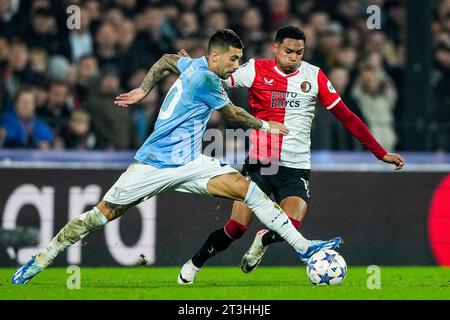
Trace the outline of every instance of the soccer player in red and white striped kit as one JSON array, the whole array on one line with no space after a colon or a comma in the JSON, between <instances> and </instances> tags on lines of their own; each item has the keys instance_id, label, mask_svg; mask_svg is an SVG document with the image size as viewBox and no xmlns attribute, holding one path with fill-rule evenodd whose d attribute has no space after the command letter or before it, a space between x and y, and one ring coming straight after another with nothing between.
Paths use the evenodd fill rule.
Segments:
<instances>
[{"instance_id":1,"label":"soccer player in red and white striped kit","mask_svg":"<svg viewBox=\"0 0 450 320\"><path fill-rule=\"evenodd\" d=\"M240 67L231 77L223 82L225 87L245 87L249 89L248 96L250 108L253 115L261 120L282 122L290 131L287 136L271 137L260 131L254 131L251 136L252 145L242 171L268 195L273 194L276 201L288 215L296 228L300 228L301 222L306 213L310 198L309 189L310 165L310 137L312 121L317 100L341 122L344 127L380 160L395 165L397 170L401 169L405 162L401 155L387 152L376 140L362 121L346 105L320 68L302 60L305 48L305 35L299 28L288 26L279 29L273 44L274 59L268 60L251 59ZM211 233L201 248L181 269L179 278L184 280L179 284L192 284L204 263L213 256L229 247L232 242L242 237L253 218L253 212L242 202L234 201L232 214L225 226ZM269 245L284 240L273 231L261 230L257 234L250 248L241 261L242 272L248 273L255 269ZM275 160L279 164L278 171L274 174L265 174L264 170Z\"/></svg>"}]
</instances>

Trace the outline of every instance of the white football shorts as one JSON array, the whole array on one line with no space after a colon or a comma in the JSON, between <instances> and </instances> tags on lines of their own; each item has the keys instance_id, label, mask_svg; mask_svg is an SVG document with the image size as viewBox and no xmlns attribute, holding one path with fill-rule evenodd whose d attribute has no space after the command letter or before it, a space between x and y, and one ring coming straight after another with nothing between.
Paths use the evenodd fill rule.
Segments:
<instances>
[{"instance_id":1,"label":"white football shorts","mask_svg":"<svg viewBox=\"0 0 450 320\"><path fill-rule=\"evenodd\" d=\"M207 191L207 184L209 180L217 176L229 173L237 173L238 171L227 164L223 164L217 159L203 155L200 155L197 159L179 167L171 168L157 168L150 165L135 162L131 164L104 196L103 200L115 204L119 204L123 205L146 200L153 196L166 191L172 190L190 193L194 193L210 197L214 197Z\"/></svg>"}]
</instances>

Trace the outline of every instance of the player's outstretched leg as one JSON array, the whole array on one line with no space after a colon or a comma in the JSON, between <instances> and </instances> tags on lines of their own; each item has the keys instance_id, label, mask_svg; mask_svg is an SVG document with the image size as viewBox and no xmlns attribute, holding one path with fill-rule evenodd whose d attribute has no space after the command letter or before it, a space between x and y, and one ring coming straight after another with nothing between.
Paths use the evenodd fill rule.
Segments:
<instances>
[{"instance_id":1,"label":"player's outstretched leg","mask_svg":"<svg viewBox=\"0 0 450 320\"><path fill-rule=\"evenodd\" d=\"M32 257L28 262L16 271L12 278L12 284L27 284L31 279L44 270L47 266L51 264L55 257L61 252L84 237L89 233L102 227L108 222L107 218L102 214L98 208L94 207L93 209L84 213L68 222L62 230L55 236L47 247L37 255Z\"/></svg>"},{"instance_id":2,"label":"player's outstretched leg","mask_svg":"<svg viewBox=\"0 0 450 320\"><path fill-rule=\"evenodd\" d=\"M260 221L272 230L277 233L295 249L301 261L306 262L314 253L324 249L333 249L339 246L342 240L339 236L328 241L312 240L307 240L294 226L287 215L283 211L280 206L270 200L260 188L255 183L251 182L250 183L247 194L244 201L260 220Z\"/></svg>"},{"instance_id":3,"label":"player's outstretched leg","mask_svg":"<svg viewBox=\"0 0 450 320\"><path fill-rule=\"evenodd\" d=\"M208 190L212 195L225 197L237 200L243 200L263 224L273 231L277 233L293 247L302 261L306 262L309 257L316 252L322 249L336 248L341 243L341 238L335 238L328 241L315 241L307 240L294 226L286 214L279 205L271 201L267 195L253 182L249 182L242 176L229 174L211 179L208 184Z\"/></svg>"}]
</instances>

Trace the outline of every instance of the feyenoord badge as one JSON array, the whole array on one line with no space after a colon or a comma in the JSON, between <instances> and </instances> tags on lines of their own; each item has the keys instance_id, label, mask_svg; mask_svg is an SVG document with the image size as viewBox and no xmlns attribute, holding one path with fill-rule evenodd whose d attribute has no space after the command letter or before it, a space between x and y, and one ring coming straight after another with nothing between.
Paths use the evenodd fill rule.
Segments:
<instances>
[{"instance_id":1,"label":"feyenoord badge","mask_svg":"<svg viewBox=\"0 0 450 320\"><path fill-rule=\"evenodd\" d=\"M307 93L311 90L311 86L310 82L306 81L303 81L300 86L301 90L305 93Z\"/></svg>"}]
</instances>

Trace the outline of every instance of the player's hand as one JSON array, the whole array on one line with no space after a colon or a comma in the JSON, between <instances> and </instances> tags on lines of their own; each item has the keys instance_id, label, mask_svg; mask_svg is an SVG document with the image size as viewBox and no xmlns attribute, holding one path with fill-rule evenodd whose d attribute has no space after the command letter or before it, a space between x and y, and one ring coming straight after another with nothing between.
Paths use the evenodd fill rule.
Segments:
<instances>
[{"instance_id":1,"label":"player's hand","mask_svg":"<svg viewBox=\"0 0 450 320\"><path fill-rule=\"evenodd\" d=\"M269 133L277 134L286 135L290 132L289 131L285 125L281 123L273 121L268 121L270 128L266 131Z\"/></svg>"},{"instance_id":2,"label":"player's hand","mask_svg":"<svg viewBox=\"0 0 450 320\"><path fill-rule=\"evenodd\" d=\"M405 163L405 162L404 158L400 155L395 153L387 153L382 159L382 161L387 162L385 163L395 164L396 166L395 170L401 170Z\"/></svg>"},{"instance_id":3,"label":"player's hand","mask_svg":"<svg viewBox=\"0 0 450 320\"><path fill-rule=\"evenodd\" d=\"M119 106L127 108L131 105L135 104L142 100L146 95L147 94L142 88L138 88L126 93L120 94L120 95L116 97L114 103Z\"/></svg>"},{"instance_id":4,"label":"player's hand","mask_svg":"<svg viewBox=\"0 0 450 320\"><path fill-rule=\"evenodd\" d=\"M187 53L185 49L180 49L177 54L180 56L185 57L190 57L188 53Z\"/></svg>"}]
</instances>

